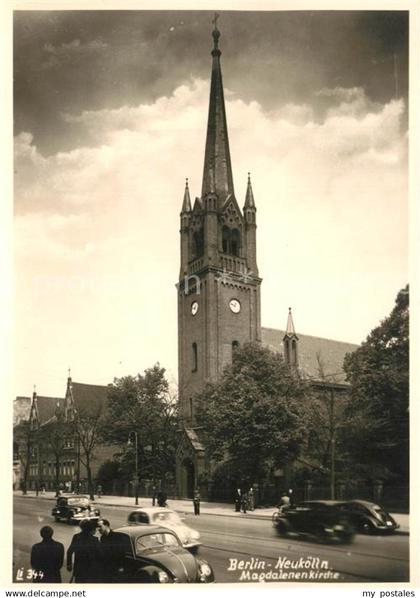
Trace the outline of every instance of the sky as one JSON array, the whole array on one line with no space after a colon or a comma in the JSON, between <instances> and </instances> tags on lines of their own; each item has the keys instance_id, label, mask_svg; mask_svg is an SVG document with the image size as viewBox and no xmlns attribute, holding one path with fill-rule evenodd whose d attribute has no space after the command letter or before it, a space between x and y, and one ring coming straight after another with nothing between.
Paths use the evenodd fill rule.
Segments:
<instances>
[{"instance_id":1,"label":"sky","mask_svg":"<svg viewBox=\"0 0 420 598\"><path fill-rule=\"evenodd\" d=\"M34 384L41 395L64 396L68 367L75 381L105 385L117 377L138 373L158 362L166 369L171 384L177 380L177 321L175 285L179 269L179 215L187 176L192 197L200 194L207 121L212 40L211 35L213 13L206 11L16 11L14 22L14 115L15 137L14 180L14 322L14 395L30 396ZM262 326L284 329L290 305L297 332L360 344L391 310L397 293L408 281L407 129L408 109L408 17L405 11L292 11L262 12L220 11L219 21L221 58L236 199L243 205L249 171L257 207L257 256L262 285Z\"/></svg>"}]
</instances>

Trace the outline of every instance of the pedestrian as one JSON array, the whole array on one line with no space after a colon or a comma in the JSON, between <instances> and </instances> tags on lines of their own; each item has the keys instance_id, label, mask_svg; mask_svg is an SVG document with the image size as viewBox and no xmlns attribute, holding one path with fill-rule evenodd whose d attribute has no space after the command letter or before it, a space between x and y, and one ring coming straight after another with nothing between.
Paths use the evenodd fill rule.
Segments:
<instances>
[{"instance_id":1,"label":"pedestrian","mask_svg":"<svg viewBox=\"0 0 420 598\"><path fill-rule=\"evenodd\" d=\"M103 489L101 484L100 483L97 487L97 493L99 499L102 495L102 493Z\"/></svg>"},{"instance_id":2,"label":"pedestrian","mask_svg":"<svg viewBox=\"0 0 420 598\"><path fill-rule=\"evenodd\" d=\"M156 489L155 485L153 485L152 492L152 506L155 506L156 502Z\"/></svg>"},{"instance_id":3,"label":"pedestrian","mask_svg":"<svg viewBox=\"0 0 420 598\"><path fill-rule=\"evenodd\" d=\"M106 583L116 583L121 580L121 577L124 571L125 550L124 539L124 535L112 530L109 521L105 519L101 519L98 523L98 528L101 535L100 541L103 553L103 576L102 581Z\"/></svg>"},{"instance_id":4,"label":"pedestrian","mask_svg":"<svg viewBox=\"0 0 420 598\"><path fill-rule=\"evenodd\" d=\"M74 535L71 543L67 551L67 571L73 571L74 579L76 583L100 583L103 576L103 551L98 539L94 534L95 526L89 519L83 519L80 524L81 532ZM74 565L73 562L73 553L74 555Z\"/></svg>"},{"instance_id":5,"label":"pedestrian","mask_svg":"<svg viewBox=\"0 0 420 598\"><path fill-rule=\"evenodd\" d=\"M194 503L194 515L200 515L200 501L201 499L199 490L196 488L194 492L193 505Z\"/></svg>"},{"instance_id":6,"label":"pedestrian","mask_svg":"<svg viewBox=\"0 0 420 598\"><path fill-rule=\"evenodd\" d=\"M35 486L36 496L40 495L39 494L39 486L38 481L35 482Z\"/></svg>"},{"instance_id":7,"label":"pedestrian","mask_svg":"<svg viewBox=\"0 0 420 598\"><path fill-rule=\"evenodd\" d=\"M240 502L241 509L244 514L246 514L247 510L248 499L247 492L245 491L241 493L241 504Z\"/></svg>"},{"instance_id":8,"label":"pedestrian","mask_svg":"<svg viewBox=\"0 0 420 598\"><path fill-rule=\"evenodd\" d=\"M284 492L281 497L279 505L277 505L280 513L284 513L286 511L290 508L290 499L288 493Z\"/></svg>"},{"instance_id":9,"label":"pedestrian","mask_svg":"<svg viewBox=\"0 0 420 598\"><path fill-rule=\"evenodd\" d=\"M166 507L167 505L167 496L165 492L163 491L159 491L157 497L158 506L161 507Z\"/></svg>"},{"instance_id":10,"label":"pedestrian","mask_svg":"<svg viewBox=\"0 0 420 598\"><path fill-rule=\"evenodd\" d=\"M235 502L235 512L240 512L241 508L241 490L238 488L235 493L234 504Z\"/></svg>"},{"instance_id":11,"label":"pedestrian","mask_svg":"<svg viewBox=\"0 0 420 598\"><path fill-rule=\"evenodd\" d=\"M255 507L255 503L253 487L250 487L248 494L248 500L249 510L252 511L253 511Z\"/></svg>"},{"instance_id":12,"label":"pedestrian","mask_svg":"<svg viewBox=\"0 0 420 598\"><path fill-rule=\"evenodd\" d=\"M52 539L54 531L52 527L48 526L43 526L40 530L42 541L32 546L30 560L33 573L33 581L40 583L61 583L61 569L64 559L64 548L63 544Z\"/></svg>"}]
</instances>

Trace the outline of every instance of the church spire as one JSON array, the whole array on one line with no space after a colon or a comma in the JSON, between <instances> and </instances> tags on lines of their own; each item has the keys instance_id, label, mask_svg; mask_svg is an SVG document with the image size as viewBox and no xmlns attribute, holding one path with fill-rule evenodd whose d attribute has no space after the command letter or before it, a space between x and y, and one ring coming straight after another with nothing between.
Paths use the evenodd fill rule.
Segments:
<instances>
[{"instance_id":1,"label":"church spire","mask_svg":"<svg viewBox=\"0 0 420 598\"><path fill-rule=\"evenodd\" d=\"M182 213L189 212L191 211L191 204L190 195L189 191L188 178L186 178L186 183L182 208Z\"/></svg>"},{"instance_id":2,"label":"church spire","mask_svg":"<svg viewBox=\"0 0 420 598\"><path fill-rule=\"evenodd\" d=\"M234 196L234 190L229 145L223 88L220 60L221 52L218 47L220 32L217 27L218 14L216 13L213 21L214 27L212 34L214 45L211 53L213 58L211 80L208 120L202 188L202 195L203 199L208 193L217 193L219 206L224 202L228 195Z\"/></svg>"}]
</instances>

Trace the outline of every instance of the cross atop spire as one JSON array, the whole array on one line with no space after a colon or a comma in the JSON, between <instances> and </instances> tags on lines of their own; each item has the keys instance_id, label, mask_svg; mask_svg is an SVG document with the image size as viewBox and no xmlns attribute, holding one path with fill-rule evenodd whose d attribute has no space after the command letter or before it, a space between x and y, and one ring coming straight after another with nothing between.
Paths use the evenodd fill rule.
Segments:
<instances>
[{"instance_id":1,"label":"cross atop spire","mask_svg":"<svg viewBox=\"0 0 420 598\"><path fill-rule=\"evenodd\" d=\"M214 28L212 32L214 47L211 53L213 58L211 80L208 120L202 188L202 198L211 193L217 194L219 207L223 204L229 195L234 196L233 180L229 146L223 87L220 59L221 53L218 47L220 32L217 26L218 13L213 20Z\"/></svg>"},{"instance_id":2,"label":"cross atop spire","mask_svg":"<svg viewBox=\"0 0 420 598\"><path fill-rule=\"evenodd\" d=\"M220 32L217 27L217 21L220 15L216 12L215 13L212 22L214 26L212 34L214 42L214 50L218 50L218 41L220 37Z\"/></svg>"}]
</instances>

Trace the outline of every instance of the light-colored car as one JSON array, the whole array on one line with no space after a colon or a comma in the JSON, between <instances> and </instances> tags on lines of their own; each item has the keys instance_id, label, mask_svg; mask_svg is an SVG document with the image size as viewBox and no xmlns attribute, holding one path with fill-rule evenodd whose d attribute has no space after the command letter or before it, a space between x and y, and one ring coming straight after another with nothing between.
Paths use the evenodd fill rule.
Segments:
<instances>
[{"instance_id":1,"label":"light-colored car","mask_svg":"<svg viewBox=\"0 0 420 598\"><path fill-rule=\"evenodd\" d=\"M183 547L191 551L196 551L201 544L200 539L200 533L185 524L183 520L178 513L170 509L162 507L146 507L136 509L129 514L127 520L128 524L148 524L159 525L168 528L176 534L182 543Z\"/></svg>"}]
</instances>

